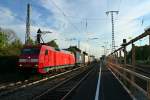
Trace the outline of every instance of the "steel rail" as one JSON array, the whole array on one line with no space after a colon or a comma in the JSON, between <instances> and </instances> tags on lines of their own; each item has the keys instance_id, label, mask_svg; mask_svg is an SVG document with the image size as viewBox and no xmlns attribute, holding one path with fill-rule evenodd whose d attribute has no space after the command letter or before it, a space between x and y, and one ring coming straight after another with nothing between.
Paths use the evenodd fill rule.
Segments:
<instances>
[{"instance_id":1,"label":"steel rail","mask_svg":"<svg viewBox=\"0 0 150 100\"><path fill-rule=\"evenodd\" d=\"M69 97L74 90L83 82L94 69L93 69L87 73L75 86L63 97L62 96L61 100L64 100Z\"/></svg>"},{"instance_id":2,"label":"steel rail","mask_svg":"<svg viewBox=\"0 0 150 100\"><path fill-rule=\"evenodd\" d=\"M135 67L132 65L127 64L125 65L132 68L134 68L130 70L134 70L144 73L142 74L150 74L150 72L148 71L145 70L147 69L136 67ZM134 65L137 66L139 65ZM146 76L147 76L148 75L146 75Z\"/></svg>"},{"instance_id":3,"label":"steel rail","mask_svg":"<svg viewBox=\"0 0 150 100\"><path fill-rule=\"evenodd\" d=\"M75 76L68 79L62 82L51 88L50 88L41 94L33 98L32 100L40 100L41 97L52 91L61 86L75 78L79 75L85 72L86 71L87 71L86 69L85 71L81 72ZM63 96L61 100L63 100L69 96L72 92L73 90L74 92L74 90L79 84L79 83L71 89L65 96ZM91 72L92 71L94 70L89 71ZM94 68L93 67L93 69L94 69ZM87 77L87 74L86 75ZM89 73L89 72L88 72L88 73Z\"/></svg>"},{"instance_id":4,"label":"steel rail","mask_svg":"<svg viewBox=\"0 0 150 100\"><path fill-rule=\"evenodd\" d=\"M9 89L11 90L3 91L4 92L0 93L0 96L9 95L7 94L11 93L15 91L19 91L17 90L24 88L34 85L35 85L48 80L53 79L60 76L71 72L77 70L81 68L85 68L83 67L80 67L67 71L64 72L53 76L47 77L43 79L29 83L19 86L20 87ZM6 88L6 87L5 86L5 88Z\"/></svg>"},{"instance_id":5,"label":"steel rail","mask_svg":"<svg viewBox=\"0 0 150 100\"><path fill-rule=\"evenodd\" d=\"M148 77L144 75L138 73L125 68L121 67L120 67L117 65L111 63L111 65L112 65L127 72L142 79L146 80L150 80L150 77Z\"/></svg>"},{"instance_id":6,"label":"steel rail","mask_svg":"<svg viewBox=\"0 0 150 100\"><path fill-rule=\"evenodd\" d=\"M133 82L127 77L122 74L122 73L115 69L111 67L110 67L113 71L117 73L123 78L136 88L139 90L146 96L149 94L142 88L134 82Z\"/></svg>"}]
</instances>

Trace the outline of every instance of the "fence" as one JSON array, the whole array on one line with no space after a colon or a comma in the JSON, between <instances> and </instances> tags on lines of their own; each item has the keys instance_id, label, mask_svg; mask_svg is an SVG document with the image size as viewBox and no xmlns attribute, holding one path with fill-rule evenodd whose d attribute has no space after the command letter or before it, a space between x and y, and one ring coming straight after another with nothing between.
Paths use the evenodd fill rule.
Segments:
<instances>
[{"instance_id":1,"label":"fence","mask_svg":"<svg viewBox=\"0 0 150 100\"><path fill-rule=\"evenodd\" d=\"M150 99L150 73L145 73L144 70L150 69L150 67L148 64L147 68L145 67L140 68L136 60L136 55L135 51L136 49L135 42L136 42L145 37L149 36L149 45L150 43L150 29L147 29L145 32L133 39L126 43L126 40L123 40L123 42L122 47L121 47L113 52L109 55L108 55L106 59L107 61L107 65L111 70L123 84L131 94L133 97L139 100L143 100ZM127 48L130 44L131 46L131 58L127 57L127 54L130 54L127 52Z\"/></svg>"}]
</instances>

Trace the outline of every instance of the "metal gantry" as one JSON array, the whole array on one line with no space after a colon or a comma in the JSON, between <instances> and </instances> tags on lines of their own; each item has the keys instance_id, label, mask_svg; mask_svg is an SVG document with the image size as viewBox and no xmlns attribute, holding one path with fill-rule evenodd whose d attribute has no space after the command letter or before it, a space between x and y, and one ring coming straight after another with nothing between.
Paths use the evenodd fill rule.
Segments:
<instances>
[{"instance_id":1,"label":"metal gantry","mask_svg":"<svg viewBox=\"0 0 150 100\"><path fill-rule=\"evenodd\" d=\"M25 40L25 44L29 44L30 36L30 4L27 4L27 12L26 25L26 31Z\"/></svg>"},{"instance_id":2,"label":"metal gantry","mask_svg":"<svg viewBox=\"0 0 150 100\"><path fill-rule=\"evenodd\" d=\"M120 12L118 11L107 11L106 14L108 15L110 12L111 16L112 28L112 53L115 49L115 42L114 29L114 13L118 14Z\"/></svg>"}]
</instances>

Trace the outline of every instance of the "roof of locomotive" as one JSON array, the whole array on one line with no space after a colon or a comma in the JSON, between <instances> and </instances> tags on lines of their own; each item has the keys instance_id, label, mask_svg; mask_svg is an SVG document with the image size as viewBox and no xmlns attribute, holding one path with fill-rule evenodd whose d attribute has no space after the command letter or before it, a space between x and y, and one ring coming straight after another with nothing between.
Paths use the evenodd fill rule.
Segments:
<instances>
[{"instance_id":1,"label":"roof of locomotive","mask_svg":"<svg viewBox=\"0 0 150 100\"><path fill-rule=\"evenodd\" d=\"M68 51L72 53L76 53L77 52L82 53L80 49L75 46L70 46L69 48L65 49L62 50Z\"/></svg>"},{"instance_id":2,"label":"roof of locomotive","mask_svg":"<svg viewBox=\"0 0 150 100\"><path fill-rule=\"evenodd\" d=\"M65 50L61 50L55 49L55 48L50 46L46 44L39 44L37 45L26 45L22 48L39 48L43 47L49 49L59 52L60 52L68 54L74 54L72 52Z\"/></svg>"},{"instance_id":3,"label":"roof of locomotive","mask_svg":"<svg viewBox=\"0 0 150 100\"><path fill-rule=\"evenodd\" d=\"M23 48L41 48L42 45L24 45Z\"/></svg>"},{"instance_id":4,"label":"roof of locomotive","mask_svg":"<svg viewBox=\"0 0 150 100\"><path fill-rule=\"evenodd\" d=\"M44 44L39 44L35 45L24 45L23 49L24 48L39 48L44 47L54 49L54 48L48 45Z\"/></svg>"},{"instance_id":5,"label":"roof of locomotive","mask_svg":"<svg viewBox=\"0 0 150 100\"><path fill-rule=\"evenodd\" d=\"M61 50L61 52L69 54L74 54L72 52L65 50Z\"/></svg>"}]
</instances>

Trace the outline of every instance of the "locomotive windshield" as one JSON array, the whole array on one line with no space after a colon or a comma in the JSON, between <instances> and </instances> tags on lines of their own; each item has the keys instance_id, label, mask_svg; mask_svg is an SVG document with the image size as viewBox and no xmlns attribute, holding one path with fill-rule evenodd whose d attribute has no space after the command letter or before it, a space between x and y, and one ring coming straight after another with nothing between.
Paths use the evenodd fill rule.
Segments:
<instances>
[{"instance_id":1,"label":"locomotive windshield","mask_svg":"<svg viewBox=\"0 0 150 100\"><path fill-rule=\"evenodd\" d=\"M21 53L24 54L39 54L40 50L39 48L24 48Z\"/></svg>"}]
</instances>

